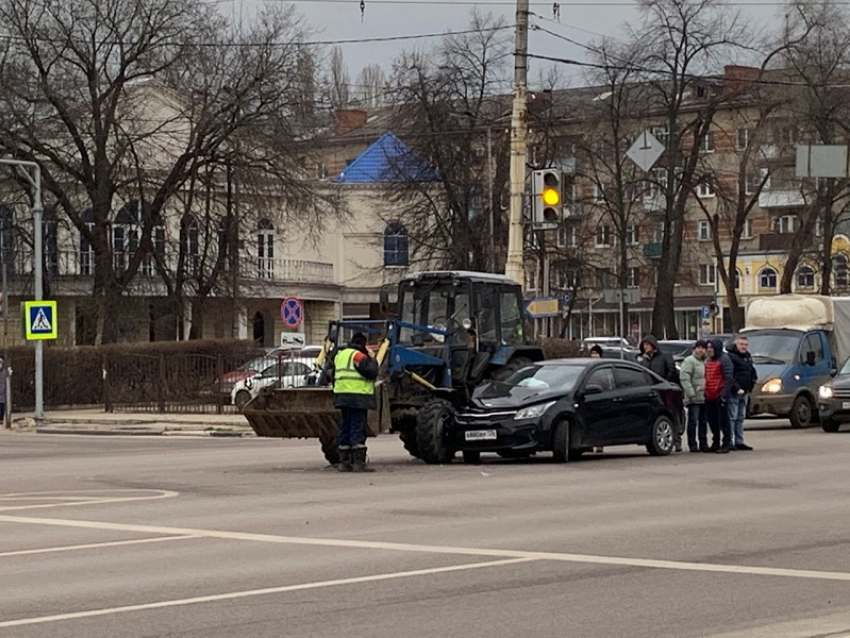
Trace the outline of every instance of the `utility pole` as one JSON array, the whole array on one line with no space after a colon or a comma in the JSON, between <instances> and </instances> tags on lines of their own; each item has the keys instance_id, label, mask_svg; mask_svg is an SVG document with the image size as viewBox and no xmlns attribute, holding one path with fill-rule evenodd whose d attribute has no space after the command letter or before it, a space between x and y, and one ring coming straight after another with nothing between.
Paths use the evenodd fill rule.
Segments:
<instances>
[{"instance_id":1,"label":"utility pole","mask_svg":"<svg viewBox=\"0 0 850 638\"><path fill-rule=\"evenodd\" d=\"M32 210L33 222L34 254L33 258L34 284L34 295L35 301L43 301L43 248L42 244L43 222L43 211L41 177L41 169L37 163L29 161L5 159L0 159L0 165L14 166L21 169L21 173L34 190L34 198ZM40 425L44 417L43 340L36 340L35 345L35 409L34 416L36 423ZM8 304L5 298L3 304Z\"/></svg>"},{"instance_id":2,"label":"utility pole","mask_svg":"<svg viewBox=\"0 0 850 638\"><path fill-rule=\"evenodd\" d=\"M524 286L523 233L522 219L527 157L527 61L528 39L529 0L517 0L515 36L515 58L514 95L511 125L510 188L510 211L508 245L505 274Z\"/></svg>"}]
</instances>

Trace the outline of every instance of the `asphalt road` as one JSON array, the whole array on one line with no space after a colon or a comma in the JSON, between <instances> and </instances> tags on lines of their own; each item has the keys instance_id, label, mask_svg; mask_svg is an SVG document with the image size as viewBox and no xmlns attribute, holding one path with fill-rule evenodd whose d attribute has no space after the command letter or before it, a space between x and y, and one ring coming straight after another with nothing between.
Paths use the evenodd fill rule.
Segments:
<instances>
[{"instance_id":1,"label":"asphalt road","mask_svg":"<svg viewBox=\"0 0 850 638\"><path fill-rule=\"evenodd\" d=\"M405 456L394 436L372 441L373 475L341 474L324 469L317 442L246 439L0 434L0 637L139 637L256 638L333 637L406 638L412 636L634 638L783 638L850 636L850 433L826 434L817 429L796 431L760 420L747 436L756 451L725 455L683 454L654 459L637 447L613 448L575 463L557 466L544 457L522 462L487 459L480 466L427 466Z\"/></svg>"}]
</instances>

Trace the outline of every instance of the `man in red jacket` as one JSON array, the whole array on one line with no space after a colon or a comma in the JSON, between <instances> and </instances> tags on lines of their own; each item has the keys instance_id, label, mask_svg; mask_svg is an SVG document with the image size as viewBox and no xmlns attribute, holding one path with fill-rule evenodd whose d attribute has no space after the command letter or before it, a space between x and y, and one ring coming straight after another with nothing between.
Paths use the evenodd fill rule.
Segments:
<instances>
[{"instance_id":1,"label":"man in red jacket","mask_svg":"<svg viewBox=\"0 0 850 638\"><path fill-rule=\"evenodd\" d=\"M732 389L734 385L734 375L732 362L728 355L724 352L722 339L713 338L708 341L707 353L708 357L705 364L705 403L707 420L712 433L713 441L711 446L703 451L708 452L727 453L734 448L731 438L731 430L728 411L728 405L732 395Z\"/></svg>"}]
</instances>

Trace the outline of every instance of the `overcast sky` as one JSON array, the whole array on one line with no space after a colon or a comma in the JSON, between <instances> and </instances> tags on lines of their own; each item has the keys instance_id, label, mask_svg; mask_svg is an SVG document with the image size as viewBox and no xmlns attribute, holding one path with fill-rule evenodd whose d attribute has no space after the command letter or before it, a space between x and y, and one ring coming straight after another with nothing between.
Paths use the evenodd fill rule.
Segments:
<instances>
[{"instance_id":1,"label":"overcast sky","mask_svg":"<svg viewBox=\"0 0 850 638\"><path fill-rule=\"evenodd\" d=\"M320 29L317 40L340 40L391 37L462 30L467 27L473 9L505 17L510 25L514 22L515 4L512 0L459 0L455 2L444 0L365 0L365 11L361 21L360 0L293 0L292 2L309 23ZM553 3L531 0L532 23L580 43L588 43L598 40L600 35L619 36L626 21L638 22L637 5L626 0L577 1L572 3L560 0L560 22L553 21ZM437 38L426 39L342 44L346 64L353 83L362 67L371 63L379 63L388 72L392 61L403 50L437 43ZM584 60L586 50L550 34L532 30L529 41L529 52L556 57ZM772 24L779 10L779 4L770 5L761 0L756 6L739 5L730 10L739 10L748 22L755 27ZM249 12L260 2L277 0L224 0L222 10ZM562 65L571 85L582 85L580 73L574 66ZM529 81L533 84L546 64L533 59L530 63Z\"/></svg>"}]
</instances>

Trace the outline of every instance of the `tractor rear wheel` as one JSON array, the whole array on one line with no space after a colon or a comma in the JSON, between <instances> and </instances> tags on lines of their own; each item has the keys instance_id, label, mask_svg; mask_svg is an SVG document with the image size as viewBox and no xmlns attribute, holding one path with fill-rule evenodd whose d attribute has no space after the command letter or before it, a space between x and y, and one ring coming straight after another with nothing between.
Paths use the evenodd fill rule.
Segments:
<instances>
[{"instance_id":1,"label":"tractor rear wheel","mask_svg":"<svg viewBox=\"0 0 850 638\"><path fill-rule=\"evenodd\" d=\"M425 404L420 410L417 419L415 434L420 458L429 464L440 464L449 463L454 456L454 452L448 447L447 436L447 430L454 416L454 409L449 402L439 399L434 399Z\"/></svg>"}]
</instances>

